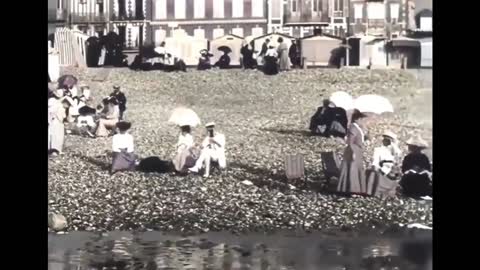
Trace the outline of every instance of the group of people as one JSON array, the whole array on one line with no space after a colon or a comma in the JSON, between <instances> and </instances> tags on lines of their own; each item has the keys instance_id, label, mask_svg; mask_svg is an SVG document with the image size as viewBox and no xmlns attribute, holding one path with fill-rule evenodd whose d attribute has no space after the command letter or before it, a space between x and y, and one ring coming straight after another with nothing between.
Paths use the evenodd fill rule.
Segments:
<instances>
[{"instance_id":1,"label":"group of people","mask_svg":"<svg viewBox=\"0 0 480 270\"><path fill-rule=\"evenodd\" d=\"M366 131L370 122L367 116L355 109L351 117L351 123L348 129L346 139L347 146L344 152L343 159L340 168L340 173L337 191L342 193L379 196L384 197L395 196L399 185L402 189L402 193L407 196L418 198L425 196L432 196L432 181L431 164L428 158L422 151L429 146L421 137L412 137L407 142L409 153L401 160L402 154L398 145L397 137L394 133L387 131L382 134L383 138L382 145L375 149L371 166L365 170L364 165L363 150L366 137Z\"/></svg>"},{"instance_id":2,"label":"group of people","mask_svg":"<svg viewBox=\"0 0 480 270\"><path fill-rule=\"evenodd\" d=\"M48 151L50 156L56 156L62 152L65 135L65 133L72 133L93 138L98 137L105 137L114 133L117 123L123 119L126 108L127 98L118 86L114 86L113 92L102 100L101 104L95 107L94 100L90 94L90 88L87 86L81 86L79 91L75 85L66 85L52 91L49 87L48 96Z\"/></svg>"}]
</instances>

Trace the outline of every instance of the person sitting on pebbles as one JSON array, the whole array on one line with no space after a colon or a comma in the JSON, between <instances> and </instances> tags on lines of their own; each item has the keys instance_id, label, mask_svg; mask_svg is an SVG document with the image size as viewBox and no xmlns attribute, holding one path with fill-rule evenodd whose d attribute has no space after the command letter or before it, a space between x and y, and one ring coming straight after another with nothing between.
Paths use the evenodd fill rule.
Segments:
<instances>
[{"instance_id":1,"label":"person sitting on pebbles","mask_svg":"<svg viewBox=\"0 0 480 270\"><path fill-rule=\"evenodd\" d=\"M132 135L127 132L131 127L131 122L121 121L115 124L119 133L115 134L112 139L112 146L113 156L112 160L111 175L119 171L130 171L135 169L136 161L134 153L134 140Z\"/></svg>"},{"instance_id":2,"label":"person sitting on pebbles","mask_svg":"<svg viewBox=\"0 0 480 270\"><path fill-rule=\"evenodd\" d=\"M175 170L179 173L183 173L187 172L187 169L193 167L198 156L198 151L194 144L194 139L191 133L191 127L187 125L180 127L181 131L176 145L177 153L173 161L174 167L175 165Z\"/></svg>"},{"instance_id":3,"label":"person sitting on pebbles","mask_svg":"<svg viewBox=\"0 0 480 270\"><path fill-rule=\"evenodd\" d=\"M106 137L110 134L109 130L113 130L119 120L120 114L118 103L116 99L117 98L111 97L107 100L107 110L106 114L100 116L100 118L98 122L98 126L96 132L96 136L99 137Z\"/></svg>"},{"instance_id":4,"label":"person sitting on pebbles","mask_svg":"<svg viewBox=\"0 0 480 270\"><path fill-rule=\"evenodd\" d=\"M222 134L214 130L215 128L215 123L211 122L205 125L208 135L204 140L201 146L201 151L200 156L196 162L194 167L190 168L189 171L196 173L205 165L205 170L204 177L209 177L210 173L210 165L211 161L218 163L220 169L226 169L225 143L225 136Z\"/></svg>"},{"instance_id":5,"label":"person sitting on pebbles","mask_svg":"<svg viewBox=\"0 0 480 270\"><path fill-rule=\"evenodd\" d=\"M126 110L127 99L124 93L120 90L120 86L116 85L114 86L113 87L113 91L110 95L110 97L112 97L116 99L118 103L119 111L119 119L122 120L123 120L124 114Z\"/></svg>"},{"instance_id":6,"label":"person sitting on pebbles","mask_svg":"<svg viewBox=\"0 0 480 270\"><path fill-rule=\"evenodd\" d=\"M382 143L383 145L374 149L372 168L368 170L366 174L368 186L367 187L369 195L379 196L382 197L387 196L394 197L396 194L396 189L398 185L396 181L400 173L399 166L401 155L401 149L396 145L397 137L392 131L385 131L382 135L383 138Z\"/></svg>"},{"instance_id":7,"label":"person sitting on pebbles","mask_svg":"<svg viewBox=\"0 0 480 270\"><path fill-rule=\"evenodd\" d=\"M431 170L431 165L429 159L422 151L428 147L428 143L419 136L410 138L406 143L408 146L409 153L403 158L402 167L403 176L400 182L404 195L415 198L423 196L432 196L432 190L431 181L432 177Z\"/></svg>"}]
</instances>

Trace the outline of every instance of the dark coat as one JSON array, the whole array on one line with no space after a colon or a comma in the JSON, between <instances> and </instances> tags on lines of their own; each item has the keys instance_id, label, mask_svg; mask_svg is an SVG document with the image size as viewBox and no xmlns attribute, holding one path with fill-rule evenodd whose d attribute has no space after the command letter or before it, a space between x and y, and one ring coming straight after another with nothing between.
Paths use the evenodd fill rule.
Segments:
<instances>
[{"instance_id":1,"label":"dark coat","mask_svg":"<svg viewBox=\"0 0 480 270\"><path fill-rule=\"evenodd\" d=\"M257 65L256 61L257 60L253 59L253 50L248 49L248 45L247 45L243 47L242 47L241 51L240 51L243 57L243 65L245 69L254 69Z\"/></svg>"},{"instance_id":2,"label":"dark coat","mask_svg":"<svg viewBox=\"0 0 480 270\"><path fill-rule=\"evenodd\" d=\"M120 112L122 112L126 111L126 107L127 101L126 97L123 92L119 91L118 93L112 92L110 95L110 97L115 97L118 103Z\"/></svg>"},{"instance_id":3,"label":"dark coat","mask_svg":"<svg viewBox=\"0 0 480 270\"><path fill-rule=\"evenodd\" d=\"M221 69L226 69L230 67L230 57L227 55L225 54L220 57L220 58L215 64L215 66L219 67Z\"/></svg>"}]
</instances>

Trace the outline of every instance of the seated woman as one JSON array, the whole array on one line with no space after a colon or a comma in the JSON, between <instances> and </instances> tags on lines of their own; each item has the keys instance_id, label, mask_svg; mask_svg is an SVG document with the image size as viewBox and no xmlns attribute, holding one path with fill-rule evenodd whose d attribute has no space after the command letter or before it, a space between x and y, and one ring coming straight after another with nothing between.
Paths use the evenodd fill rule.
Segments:
<instances>
[{"instance_id":1,"label":"seated woman","mask_svg":"<svg viewBox=\"0 0 480 270\"><path fill-rule=\"evenodd\" d=\"M374 152L372 164L372 168L366 171L368 195L383 197L395 197L398 184L395 180L399 177L399 170L398 168L401 151L396 144L396 136L393 132L387 131L382 134L383 138L383 145L374 149Z\"/></svg>"},{"instance_id":2,"label":"seated woman","mask_svg":"<svg viewBox=\"0 0 480 270\"><path fill-rule=\"evenodd\" d=\"M134 144L134 140L132 135L127 132L131 128L131 123L123 121L120 122L116 123L119 133L114 135L112 141L112 145L113 157L112 161L111 174L120 171L130 171L135 169L135 165Z\"/></svg>"},{"instance_id":3,"label":"seated woman","mask_svg":"<svg viewBox=\"0 0 480 270\"><path fill-rule=\"evenodd\" d=\"M200 51L201 56L200 56L197 68L199 70L206 70L211 69L210 57L213 56L213 55L209 53L206 49L204 49Z\"/></svg>"},{"instance_id":4,"label":"seated woman","mask_svg":"<svg viewBox=\"0 0 480 270\"><path fill-rule=\"evenodd\" d=\"M96 128L96 124L94 119L96 111L96 110L87 106L84 106L79 109L79 115L76 122L76 133L79 135L87 137L87 136L93 138L95 137L94 133Z\"/></svg>"},{"instance_id":5,"label":"seated woman","mask_svg":"<svg viewBox=\"0 0 480 270\"><path fill-rule=\"evenodd\" d=\"M428 143L424 141L420 136L416 138L411 138L406 142L408 146L409 154L406 155L402 163L402 168L403 176L400 182L404 195L410 197L416 198L424 196L432 196L432 182L431 165L427 156L421 152L422 150L428 147Z\"/></svg>"},{"instance_id":6,"label":"seated woman","mask_svg":"<svg viewBox=\"0 0 480 270\"><path fill-rule=\"evenodd\" d=\"M224 52L224 53L220 58L215 64L215 66L220 68L221 69L228 69L230 66L230 61L231 61L230 57L229 57L227 52Z\"/></svg>"},{"instance_id":7,"label":"seated woman","mask_svg":"<svg viewBox=\"0 0 480 270\"><path fill-rule=\"evenodd\" d=\"M311 117L310 124L309 128L313 135L318 135L328 137L335 137L344 138L346 135L348 123L347 113L344 108L339 107L335 107L335 105L326 98L323 102L323 106L318 108L315 114Z\"/></svg>"},{"instance_id":8,"label":"seated woman","mask_svg":"<svg viewBox=\"0 0 480 270\"><path fill-rule=\"evenodd\" d=\"M99 137L105 137L109 135L109 130L113 130L119 120L120 114L118 103L116 99L112 97L107 100L107 109L106 113L101 115L99 120L98 121L98 126L96 132L96 136Z\"/></svg>"},{"instance_id":9,"label":"seated woman","mask_svg":"<svg viewBox=\"0 0 480 270\"><path fill-rule=\"evenodd\" d=\"M180 173L187 173L189 168L193 167L195 164L195 162L199 155L199 151L194 147L194 140L191 134L191 126L182 126L178 141L176 145L177 153L173 161L174 166L176 171Z\"/></svg>"},{"instance_id":10,"label":"seated woman","mask_svg":"<svg viewBox=\"0 0 480 270\"><path fill-rule=\"evenodd\" d=\"M269 48L266 53L264 57L264 73L267 75L274 75L278 74L278 62L277 64L278 59L278 55L277 51L273 46L269 46Z\"/></svg>"}]
</instances>

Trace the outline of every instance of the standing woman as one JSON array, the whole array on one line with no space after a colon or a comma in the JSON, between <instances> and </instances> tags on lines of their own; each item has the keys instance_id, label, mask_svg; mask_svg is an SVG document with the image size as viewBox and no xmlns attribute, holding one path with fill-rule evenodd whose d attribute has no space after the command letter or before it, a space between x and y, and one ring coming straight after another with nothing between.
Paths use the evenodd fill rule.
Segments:
<instances>
[{"instance_id":1,"label":"standing woman","mask_svg":"<svg viewBox=\"0 0 480 270\"><path fill-rule=\"evenodd\" d=\"M339 183L336 190L341 193L356 194L367 194L367 186L364 168L363 167L363 146L365 138L365 132L362 128L365 124L366 115L357 110L355 110L352 115L351 125L350 125L347 136L347 146L344 152L343 160L340 167L340 174Z\"/></svg>"},{"instance_id":2,"label":"standing woman","mask_svg":"<svg viewBox=\"0 0 480 270\"><path fill-rule=\"evenodd\" d=\"M283 42L283 38L281 36L278 40L279 45L278 47L279 63L279 67L280 71L287 71L290 69L289 56L289 49L286 43Z\"/></svg>"},{"instance_id":3,"label":"standing woman","mask_svg":"<svg viewBox=\"0 0 480 270\"><path fill-rule=\"evenodd\" d=\"M57 90L55 94L56 98L50 98L48 106L49 106L48 111L49 118L48 127L48 151L51 156L57 156L62 152L64 143L65 129L64 122L67 116L66 111L71 104L68 99L62 98L63 90Z\"/></svg>"},{"instance_id":4,"label":"standing woman","mask_svg":"<svg viewBox=\"0 0 480 270\"><path fill-rule=\"evenodd\" d=\"M174 166L176 171L180 173L186 173L188 168L193 167L197 158L199 154L194 147L194 140L191 134L191 127L187 125L188 126L180 126L181 131L176 146L176 155L173 161Z\"/></svg>"},{"instance_id":5,"label":"standing woman","mask_svg":"<svg viewBox=\"0 0 480 270\"><path fill-rule=\"evenodd\" d=\"M120 114L120 112L117 100L113 97L110 97L107 102L107 107L108 109L105 115L101 116L99 120L98 125L96 132L96 136L99 137L107 137L109 134L109 130L113 130L119 120Z\"/></svg>"}]
</instances>

